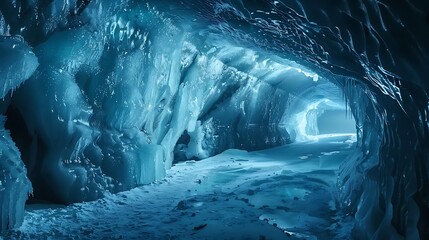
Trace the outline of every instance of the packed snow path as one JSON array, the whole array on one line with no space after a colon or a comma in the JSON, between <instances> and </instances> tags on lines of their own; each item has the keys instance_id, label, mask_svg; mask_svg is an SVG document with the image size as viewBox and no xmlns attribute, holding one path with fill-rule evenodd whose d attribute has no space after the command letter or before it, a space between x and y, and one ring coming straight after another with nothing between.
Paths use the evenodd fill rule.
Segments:
<instances>
[{"instance_id":1,"label":"packed snow path","mask_svg":"<svg viewBox=\"0 0 429 240\"><path fill-rule=\"evenodd\" d=\"M211 158L197 162L189 161L175 165L169 172L168 177L163 181L106 197L97 201L64 206L41 205L28 205L23 226L3 237L15 239L317 239L331 239L341 237L339 233L344 232L344 223L338 222L333 196L336 180L336 171L340 163L355 150L353 135L344 136L326 136L318 140L294 144L257 152L249 152L238 150L230 150Z\"/></svg>"}]
</instances>

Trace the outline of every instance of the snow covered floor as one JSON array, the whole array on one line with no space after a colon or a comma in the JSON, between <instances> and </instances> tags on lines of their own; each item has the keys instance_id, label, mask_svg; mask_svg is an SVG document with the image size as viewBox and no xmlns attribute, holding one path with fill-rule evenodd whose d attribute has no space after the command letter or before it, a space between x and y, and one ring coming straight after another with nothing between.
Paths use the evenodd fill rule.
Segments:
<instances>
[{"instance_id":1,"label":"snow covered floor","mask_svg":"<svg viewBox=\"0 0 429 240\"><path fill-rule=\"evenodd\" d=\"M160 182L106 197L97 201L66 206L28 205L23 226L17 230L6 234L4 238L21 239L334 239L345 225L339 221L332 196L332 192L336 179L336 170L343 159L354 150L354 135L328 136L318 140L250 153L238 150L230 150L211 158L197 162L191 161L178 164L170 170L166 179Z\"/></svg>"}]
</instances>

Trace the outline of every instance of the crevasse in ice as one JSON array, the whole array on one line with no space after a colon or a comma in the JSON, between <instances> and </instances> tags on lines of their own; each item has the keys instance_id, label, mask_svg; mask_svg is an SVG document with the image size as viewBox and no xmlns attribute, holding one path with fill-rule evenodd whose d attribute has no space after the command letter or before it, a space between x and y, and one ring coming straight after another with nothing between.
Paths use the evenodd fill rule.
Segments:
<instances>
[{"instance_id":1,"label":"crevasse in ice","mask_svg":"<svg viewBox=\"0 0 429 240\"><path fill-rule=\"evenodd\" d=\"M2 131L5 142L1 147L14 154L1 154L2 162L12 161L4 166L4 179L19 179L2 182L6 192L1 194L2 201L18 198L15 206L2 206L2 228L17 226L22 218L24 201L31 188L26 175L26 170L37 197L63 203L70 203L98 199L108 192L116 192L161 179L174 160L208 157L229 148L256 150L306 139L317 133L313 120L326 109L341 108L320 95L330 96L329 89L340 88L357 124L359 151L344 162L339 173L337 199L346 214L353 214L356 220L355 233L360 238L383 238L390 234L411 238L428 236L428 127L427 67L429 63L429 37L426 31L429 7L426 1L349 1L343 0L314 2L309 0L277 1L147 1L1 1L0 6L0 56L2 113L7 116L6 125L19 149L21 156L6 131ZM316 90L315 96L307 96L308 89ZM313 102L303 102L300 97L305 95Z\"/></svg>"}]
</instances>

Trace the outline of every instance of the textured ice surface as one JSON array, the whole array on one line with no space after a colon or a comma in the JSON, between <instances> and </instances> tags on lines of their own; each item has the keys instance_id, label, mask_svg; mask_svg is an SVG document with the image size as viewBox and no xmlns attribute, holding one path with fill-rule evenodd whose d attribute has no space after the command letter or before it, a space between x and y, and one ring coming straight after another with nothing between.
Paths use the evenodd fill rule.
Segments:
<instances>
[{"instance_id":1,"label":"textured ice surface","mask_svg":"<svg viewBox=\"0 0 429 240\"><path fill-rule=\"evenodd\" d=\"M274 1L196 1L82 1L27 1L5 0L0 2L0 77L3 102L0 109L8 118L6 125L22 156L36 197L63 203L97 199L110 193L124 190L162 178L175 159L205 158L229 148L256 150L281 145L296 139L304 140L317 132L315 120L323 108L336 109L334 105L325 104L331 95L324 87L327 79L341 89L358 126L358 143L361 149L341 166L337 195L345 213L356 218L355 235L359 238L428 238L429 212L428 97L429 35L427 31L429 2L424 0L408 1L337 0L316 2L312 0ZM27 184L18 192L27 194ZM306 91L313 91L315 96L308 96ZM7 199L16 195L1 195Z\"/></svg>"},{"instance_id":2,"label":"textured ice surface","mask_svg":"<svg viewBox=\"0 0 429 240\"><path fill-rule=\"evenodd\" d=\"M30 79L16 91L7 107L8 125L28 167L28 174L33 184L35 197L56 202L65 203L94 200L103 196L107 193L125 190L160 179L176 159L205 158L232 147L253 150L281 145L290 142L287 131L279 125L285 110L290 91L297 88L315 84L316 75L293 62L281 59L271 59L269 54L260 55L250 49L226 45L206 51L199 42L190 43L193 38L156 10L141 3L117 12L115 4L93 2L82 15L80 21L91 19L90 23L76 26L74 20L56 16L59 2L54 2L37 25L33 22L21 18L22 34L26 40L32 43L40 65ZM13 15L16 6L3 3L6 13ZM282 82L286 77L289 82L299 78L299 83L290 88ZM65 24L73 27L60 31L52 31ZM61 10L66 13L74 6L66 4ZM42 14L29 5L25 11ZM38 27L42 27L40 35L34 33ZM243 59L242 53L249 57Z\"/></svg>"},{"instance_id":3,"label":"textured ice surface","mask_svg":"<svg viewBox=\"0 0 429 240\"><path fill-rule=\"evenodd\" d=\"M11 90L15 90L19 86L33 74L38 65L38 60L34 53L32 52L30 47L25 43L23 38L18 36L10 37L12 36L0 36L0 70L1 74L0 79L0 98L4 98Z\"/></svg>"},{"instance_id":4,"label":"textured ice surface","mask_svg":"<svg viewBox=\"0 0 429 240\"><path fill-rule=\"evenodd\" d=\"M26 174L26 169L21 159L19 151L12 140L8 131L4 129L4 117L0 115L0 189L1 227L2 231L6 229L20 226L23 220L24 214L24 205L32 189L31 184Z\"/></svg>"}]
</instances>

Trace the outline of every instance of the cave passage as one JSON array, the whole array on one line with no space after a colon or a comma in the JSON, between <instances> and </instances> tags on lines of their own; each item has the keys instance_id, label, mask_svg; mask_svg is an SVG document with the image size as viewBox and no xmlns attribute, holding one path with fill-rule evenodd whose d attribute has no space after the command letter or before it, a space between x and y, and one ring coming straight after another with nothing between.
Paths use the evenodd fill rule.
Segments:
<instances>
[{"instance_id":1,"label":"cave passage","mask_svg":"<svg viewBox=\"0 0 429 240\"><path fill-rule=\"evenodd\" d=\"M344 218L333 195L333 190L337 183L337 172L343 162L357 153L356 138L356 124L352 116L347 116L347 108L340 92L334 85L329 85L328 91L306 91L293 105L298 108L285 111L285 115L292 114L291 118L305 117L308 140L298 141L280 146L254 151L235 149L229 149L215 156L204 159L186 159L185 151L161 181L109 196L94 202L80 203L67 206L44 202L34 199L27 203L25 221L19 232L12 233L6 237L44 238L54 237L65 238L71 235L78 235L87 238L163 239L167 238L190 239L218 238L281 239L301 239L316 236L321 239L332 239L339 236L347 236L353 222L351 217ZM192 140L186 131L177 143L176 151L186 149ZM16 113L9 112L9 119L13 119ZM273 101L269 97L262 101ZM286 127L280 123L278 127Z\"/></svg>"},{"instance_id":2,"label":"cave passage","mask_svg":"<svg viewBox=\"0 0 429 240\"><path fill-rule=\"evenodd\" d=\"M356 152L356 136L352 134L321 137L317 140L312 140L254 152L232 149L210 158L198 161L187 161L178 163L169 170L165 179L156 183L106 197L97 201L64 206L50 204L31 204L26 207L27 213L21 231L7 237L41 238L54 237L64 238L77 234L86 238L163 239L167 238L190 239L200 239L216 237L223 239L261 239L301 239L313 236L323 239L331 239L337 236L348 236L353 221L351 217L342 217L332 195L336 184L336 172L343 160Z\"/></svg>"},{"instance_id":3,"label":"cave passage","mask_svg":"<svg viewBox=\"0 0 429 240\"><path fill-rule=\"evenodd\" d=\"M427 79L429 62L428 0L354 0L245 0L170 1L148 0L1 0L0 8L0 238L124 238L199 239L203 238L300 239L429 239L429 83Z\"/></svg>"},{"instance_id":4,"label":"cave passage","mask_svg":"<svg viewBox=\"0 0 429 240\"><path fill-rule=\"evenodd\" d=\"M346 111L336 110L326 110L317 120L318 128L319 130L319 134L342 133L356 133L356 123L353 117L348 117Z\"/></svg>"}]
</instances>

